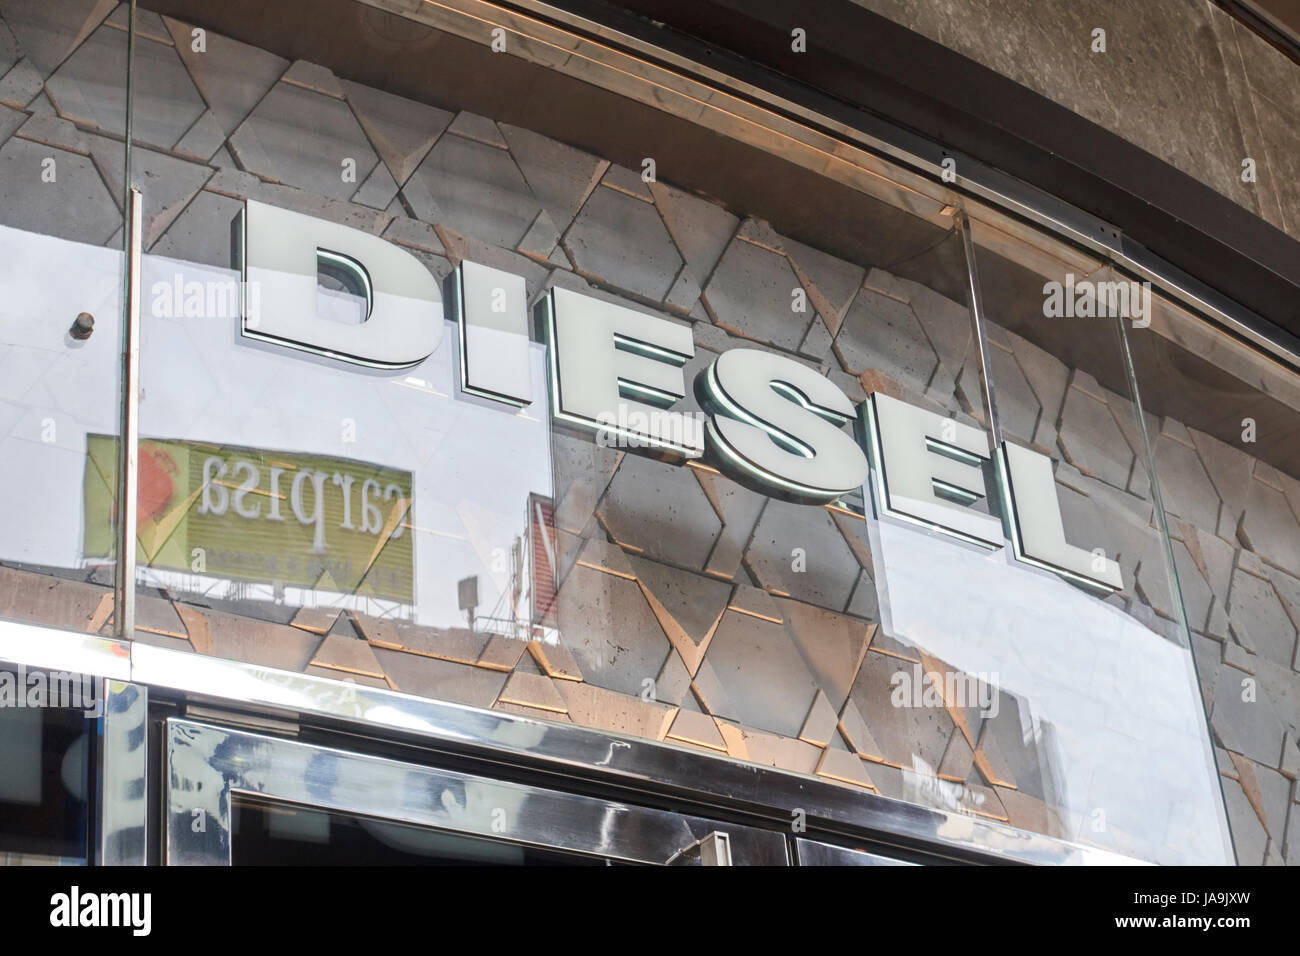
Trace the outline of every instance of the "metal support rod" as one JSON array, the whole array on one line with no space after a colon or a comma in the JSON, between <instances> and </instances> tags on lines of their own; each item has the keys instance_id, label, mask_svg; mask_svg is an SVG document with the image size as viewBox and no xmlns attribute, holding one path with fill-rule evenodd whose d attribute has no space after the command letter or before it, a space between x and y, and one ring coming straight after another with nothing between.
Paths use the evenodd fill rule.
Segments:
<instances>
[{"instance_id":1,"label":"metal support rod","mask_svg":"<svg viewBox=\"0 0 1300 956\"><path fill-rule=\"evenodd\" d=\"M124 154L124 208L126 217L124 242L123 313L121 341L121 389L116 491L117 509L117 557L114 587L114 634L125 639L134 637L138 470L137 465L139 373L139 322L142 252L142 193L132 186L131 142L133 129L134 63L136 32L136 0L130 0L128 12Z\"/></svg>"},{"instance_id":2,"label":"metal support rod","mask_svg":"<svg viewBox=\"0 0 1300 956\"><path fill-rule=\"evenodd\" d=\"M972 321L972 333L978 361L988 420L988 428L995 449L1002 445L1002 436L992 380L981 288L970 222L964 211L960 210L956 214L957 226L961 235L967 272L967 298Z\"/></svg>"},{"instance_id":3,"label":"metal support rod","mask_svg":"<svg viewBox=\"0 0 1300 956\"><path fill-rule=\"evenodd\" d=\"M142 244L142 192L132 187L128 192L127 250L122 353L122 395L117 481L118 553L114 609L115 635L128 640L134 636L134 590L136 571L137 530L139 349L139 339Z\"/></svg>"}]
</instances>

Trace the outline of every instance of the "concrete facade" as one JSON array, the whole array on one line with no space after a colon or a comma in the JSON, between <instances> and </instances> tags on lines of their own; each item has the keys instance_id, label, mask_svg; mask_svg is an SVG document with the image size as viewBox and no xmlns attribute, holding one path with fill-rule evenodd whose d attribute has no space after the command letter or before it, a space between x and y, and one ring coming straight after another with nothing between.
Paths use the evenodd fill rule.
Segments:
<instances>
[{"instance_id":1,"label":"concrete facade","mask_svg":"<svg viewBox=\"0 0 1300 956\"><path fill-rule=\"evenodd\" d=\"M1300 123L1300 66L1211 0L1146 0L1140 3L1118 3L1105 0L1042 3L1035 0L940 0L853 0L857 4L940 43L1028 87L1126 139L1228 197L1292 237L1300 239L1300 152L1296 131ZM1243 162L1255 160L1256 181L1243 181ZM1094 51L1094 30L1105 31L1105 52Z\"/></svg>"}]
</instances>

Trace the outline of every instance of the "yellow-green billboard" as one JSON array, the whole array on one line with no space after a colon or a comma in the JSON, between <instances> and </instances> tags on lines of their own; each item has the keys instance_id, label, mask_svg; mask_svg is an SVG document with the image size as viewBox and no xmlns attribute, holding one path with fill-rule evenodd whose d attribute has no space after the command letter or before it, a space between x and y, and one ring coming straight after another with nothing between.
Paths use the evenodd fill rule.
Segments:
<instances>
[{"instance_id":1,"label":"yellow-green billboard","mask_svg":"<svg viewBox=\"0 0 1300 956\"><path fill-rule=\"evenodd\" d=\"M137 560L140 566L226 579L302 587L414 604L410 473L356 460L187 441L145 439L139 442ZM93 435L89 438L85 484L85 550L88 557L111 555L111 518L115 518L117 438Z\"/></svg>"}]
</instances>

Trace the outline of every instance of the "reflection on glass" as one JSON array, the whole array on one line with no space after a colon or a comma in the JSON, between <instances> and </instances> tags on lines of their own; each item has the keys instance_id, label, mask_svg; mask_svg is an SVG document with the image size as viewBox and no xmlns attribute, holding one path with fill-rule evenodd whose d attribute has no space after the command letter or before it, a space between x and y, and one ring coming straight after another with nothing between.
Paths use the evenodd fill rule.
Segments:
<instances>
[{"instance_id":1,"label":"reflection on glass","mask_svg":"<svg viewBox=\"0 0 1300 956\"><path fill-rule=\"evenodd\" d=\"M232 822L232 864L237 865L353 866L360 865L455 866L599 866L607 864L601 858L543 849L364 817L236 797Z\"/></svg>"},{"instance_id":2,"label":"reflection on glass","mask_svg":"<svg viewBox=\"0 0 1300 956\"><path fill-rule=\"evenodd\" d=\"M1285 730L1296 721L1297 631L1300 619L1300 378L1254 350L1209 328L1203 320L1157 295L1150 325L1128 332L1134 368L1150 423L1150 437L1197 674L1217 752L1219 778L1239 864L1255 865L1286 860L1284 837L1294 829L1297 816L1283 800L1293 774L1295 741Z\"/></svg>"},{"instance_id":3,"label":"reflection on glass","mask_svg":"<svg viewBox=\"0 0 1300 956\"><path fill-rule=\"evenodd\" d=\"M93 633L113 626L114 514L97 513L92 528L82 521L81 502L89 434L114 435L119 427L123 241L123 169L127 55L126 8L57 2L45 4L6 3L0 11L0 69L16 81L0 107L0 282L6 294L0 309L0 616ZM93 549L85 546L87 530L103 541Z\"/></svg>"},{"instance_id":4,"label":"reflection on glass","mask_svg":"<svg viewBox=\"0 0 1300 956\"><path fill-rule=\"evenodd\" d=\"M0 668L0 801L0 864L85 864L88 852L88 799L90 750L94 739L98 681L81 675L14 667Z\"/></svg>"},{"instance_id":5,"label":"reflection on glass","mask_svg":"<svg viewBox=\"0 0 1300 956\"><path fill-rule=\"evenodd\" d=\"M355 62L307 63L210 33L201 60L184 44L190 25L167 20L143 46L151 88L131 178L171 183L177 195L150 212L142 323L138 640L657 740L1153 859L1217 862L1225 852L1213 772L1138 420L1114 320L1047 308L1045 282L1071 289L1104 275L1088 256L976 222L989 345L984 369L966 301L968 268L954 220L957 199L871 175L867 193L830 178L802 177L800 199L852 223L848 230L801 217L775 188L720 203L692 189L690 168L653 180L562 139L569 125L541 115L508 122L461 109L480 86L520 82L487 47L471 86L442 85L425 104L352 81ZM458 328L448 322L433 353L404 370L388 351L361 364L285 344L284 329L302 321L332 323L333 343L364 339L375 292L341 252L321 244L277 268L275 243L255 249L258 284L243 288L231 226L250 203L362 232L429 284L468 260L517 277L531 307L557 285L687 330L693 346L672 411L704 416L696 381L719 357L741 347L779 356L830 381L854 408L861 442L867 396L878 392L938 417L944 454L946 421L1048 457L1065 541L1117 563L1124 586L1107 596L1011 559L1005 536L978 547L883 515L866 488L819 507L760 490L715 453L686 462L549 421L551 356L532 342L520 367L533 403L520 409L462 392ZM114 514L111 411L91 404L65 452L67 473L40 474L39 504L82 502L80 511L43 517L37 548L71 567L108 547L102 524ZM929 489L954 505L1006 521L993 468L979 463L985 481ZM788 140L758 135L742 155L764 183L786 181ZM60 246L24 263L58 290L57 275L84 269L81 247ZM273 306L261 341L248 334L248 296ZM611 155L651 155L635 124ZM546 68L527 66L539 92L564 89ZM366 32L348 50L380 56ZM399 34L409 22L370 11Z\"/></svg>"},{"instance_id":6,"label":"reflection on glass","mask_svg":"<svg viewBox=\"0 0 1300 956\"><path fill-rule=\"evenodd\" d=\"M449 324L438 350L414 367L390 373L242 336L238 316L208 313L206 290L237 284L231 272L151 256L146 259L144 289L153 291L153 308L143 323L140 561L140 585L187 596L190 603L299 628L283 632L291 650L267 635L265 653L301 669L314 632L329 631L342 611L353 612L363 633L400 646L395 624L525 637L529 634L527 566L520 559L527 540L530 496L549 496L548 431L536 408L519 409L463 396L455 383L455 328ZM208 615L209 633L221 645L239 625L220 615ZM534 389L543 391L541 348L532 347ZM194 309L175 309L175 289L194 297ZM321 666L347 669L341 656ZM88 502L88 513L108 506L99 500ZM263 272L262 285L278 281Z\"/></svg>"},{"instance_id":7,"label":"reflection on glass","mask_svg":"<svg viewBox=\"0 0 1300 956\"><path fill-rule=\"evenodd\" d=\"M1003 702L998 716L984 710L967 735L969 757L1010 819L1032 813L1043 832L1161 862L1222 862L1231 857L1209 745L1147 464L1145 438L1131 394L1118 322L1145 322L1150 301L1099 264L1058 243L1015 236L975 223L989 347L989 382L1004 440L1052 459L1063 536L1072 546L1117 563L1123 588L1111 593L1013 560L1006 549L988 556L937 547L882 522L879 532L886 562L891 620L896 633L925 636L916 646L936 658L937 672L959 671L996 684Z\"/></svg>"}]
</instances>

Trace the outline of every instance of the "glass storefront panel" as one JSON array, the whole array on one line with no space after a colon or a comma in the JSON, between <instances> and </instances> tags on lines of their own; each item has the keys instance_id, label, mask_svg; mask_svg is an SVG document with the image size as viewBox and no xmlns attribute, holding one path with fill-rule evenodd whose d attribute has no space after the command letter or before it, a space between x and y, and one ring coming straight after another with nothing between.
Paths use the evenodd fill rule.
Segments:
<instances>
[{"instance_id":1,"label":"glass storefront panel","mask_svg":"<svg viewBox=\"0 0 1300 956\"><path fill-rule=\"evenodd\" d=\"M147 247L142 342L139 640L665 741L902 797L917 732L933 772L956 726L925 712L920 729L878 708L901 655L882 633L868 517L862 407L869 389L929 410L975 435L987 420L965 293L968 273L953 208L882 181L867 192L821 181L751 147L731 146L753 169L753 207L727 206L684 187L713 170L694 159L670 182L668 163L615 161L518 125L454 107L483 89L518 85L514 61L483 51L482 68L424 105L350 80L345 70L292 61L206 31L203 54L190 50L191 26L165 19L174 50L208 103L244 103L204 145L207 181ZM282 303L294 275L240 268L230 249L257 265L261 207L300 214L275 220L321 252L344 241L365 265L385 253L351 235L310 236L307 216L383 239L441 279L466 260L516 277L537 317L530 404L521 410L463 394L467 342L452 323L424 364L392 372L356 363L211 307L238 300ZM786 431L766 454L733 425L727 439L706 438L708 413L728 404L733 364L778 357L775 376L820 411L800 411L786 392ZM590 335L581 303L625 323L607 334L608 360L622 369L610 428L593 427L568 373L570 339ZM779 486L811 421L824 457L838 455L851 477L827 494L813 468L789 472L805 485L787 496ZM347 281L322 267L309 306L347 329ZM363 528L366 486L385 491L384 516L410 501L397 530ZM808 202L769 203L766 173L794 175L814 187ZM447 286L453 312L484 307L468 277ZM622 151L651 158L656 141L629 123ZM654 349L680 353L655 374ZM552 345L550 380L543 376L543 341ZM791 223L785 233L759 214Z\"/></svg>"},{"instance_id":2,"label":"glass storefront panel","mask_svg":"<svg viewBox=\"0 0 1300 956\"><path fill-rule=\"evenodd\" d=\"M0 764L5 770L0 776L0 865L75 865L87 863L90 853L91 759L101 707L98 679L84 675L7 665L0 668Z\"/></svg>"},{"instance_id":3,"label":"glass storefront panel","mask_svg":"<svg viewBox=\"0 0 1300 956\"><path fill-rule=\"evenodd\" d=\"M1150 414L1152 445L1188 627L1238 859L1241 864L1296 862L1285 850L1282 836L1300 815L1288 800L1295 772L1295 709L1298 668L1296 631L1300 624L1300 451L1300 386L1294 373L1227 336L1209 331L1203 321L1162 296L1154 295L1150 327L1130 330L1128 338L1145 410Z\"/></svg>"},{"instance_id":4,"label":"glass storefront panel","mask_svg":"<svg viewBox=\"0 0 1300 956\"><path fill-rule=\"evenodd\" d=\"M124 230L124 135L126 118L127 26L125 6L7 2L0 5L0 245L0 274L7 300L0 312L0 617L90 632L112 630L116 515L109 509L92 509L89 502L107 492L115 478L119 419ZM91 453L97 439L109 443L106 456Z\"/></svg>"},{"instance_id":5,"label":"glass storefront panel","mask_svg":"<svg viewBox=\"0 0 1300 956\"><path fill-rule=\"evenodd\" d=\"M495 671L472 668L495 637L521 646L528 636L529 577L524 558L535 502L551 500L549 439L543 402L503 403L465 389L454 314L462 291L444 237L459 261L471 239L438 232L437 204L422 184L443 157L501 172L509 153L466 135L445 134L456 114L348 83L322 66L287 59L181 22L148 14L169 41L165 53L183 77L169 106L192 102L195 113L173 176L183 193L167 221L148 236L143 273L137 639L171 647L438 697L469 691L473 703L491 704ZM516 358L512 386L545 395L543 352L522 321L515 333L504 330L481 351ZM465 306L476 315L497 302L521 320L540 271L531 266L530 286L501 274L468 276L491 286ZM162 172L139 150L132 175L145 185ZM497 197L487 185L485 215L495 224Z\"/></svg>"},{"instance_id":6,"label":"glass storefront panel","mask_svg":"<svg viewBox=\"0 0 1300 956\"><path fill-rule=\"evenodd\" d=\"M964 209L960 197L870 156L842 160L619 71L574 64L513 31L496 53L489 26L440 8L421 26L365 3L319 0L279 19L159 0L138 13L131 183L144 192L134 639L154 645L655 740L1160 862L1219 862L1229 858L1219 785L1191 660L1201 634L1214 641L1212 601L1184 627L1121 334L1114 320L1049 312L1047 285L1113 279L1103 262ZM26 488L2 573L50 573L99 592L41 605L6 586L0 613L79 629L109 627L116 510L118 312L106 307L90 341L108 345L98 376L59 365L57 386L30 382L15 415L81 403L73 440ZM115 142L110 112L127 94L99 64L123 35L124 6L97 25L70 27L70 1L14 22L64 43L15 148L72 136L105 182L122 171L94 150ZM84 244L33 260L35 220L19 222L24 282L49 279L35 303L66 312L92 257L64 200L51 202L49 242ZM1240 530L1240 516L1189 517L1166 500L1170 513L1237 547L1276 532L1276 522ZM75 507L20 533L69 481L75 451ZM1284 542L1223 603L1287 566ZM1145 425L1163 469L1165 413L1148 407ZM1172 561L1209 572L1178 526ZM103 271L103 302L119 303L120 273ZM984 322L970 309L972 264L980 276ZM122 236L109 232L99 241L117 269Z\"/></svg>"},{"instance_id":7,"label":"glass storefront panel","mask_svg":"<svg viewBox=\"0 0 1300 956\"><path fill-rule=\"evenodd\" d=\"M1019 712L1019 733L992 739L984 757L1014 788L996 787L1005 806L1046 804L1049 833L1161 862L1221 862L1232 858L1214 765L1152 479L1149 474L1146 436L1156 434L1156 421L1147 411L1143 428L1131 386L1121 323L1150 322L1151 298L1108 266L1056 241L975 220L972 229L986 318L989 382L1006 453L1000 464L1012 566L979 583L973 569L957 569L946 584L964 597L933 631L956 653L969 653L1000 676L999 685ZM918 587L913 603L919 622L938 623ZM933 588L936 569L920 565L918 571ZM1030 467L1042 467L1042 496Z\"/></svg>"},{"instance_id":8,"label":"glass storefront panel","mask_svg":"<svg viewBox=\"0 0 1300 956\"><path fill-rule=\"evenodd\" d=\"M606 865L603 859L552 851L374 819L264 801L237 799L234 804L232 835L232 865L282 865L305 866L356 865L387 866L561 866Z\"/></svg>"}]
</instances>

